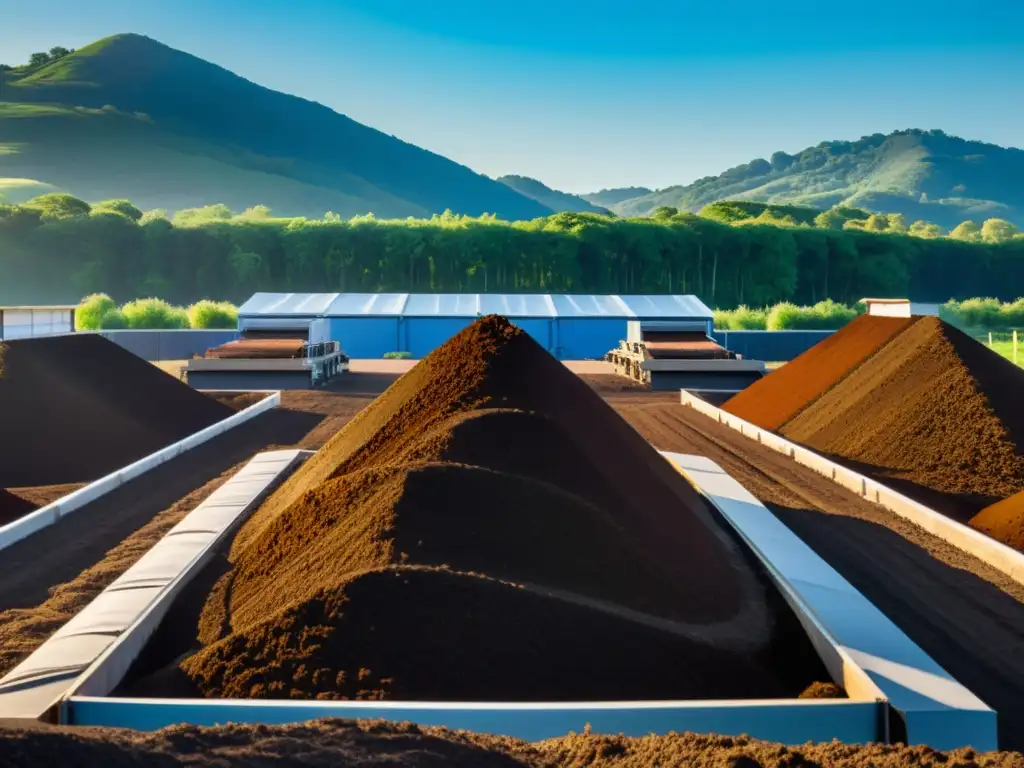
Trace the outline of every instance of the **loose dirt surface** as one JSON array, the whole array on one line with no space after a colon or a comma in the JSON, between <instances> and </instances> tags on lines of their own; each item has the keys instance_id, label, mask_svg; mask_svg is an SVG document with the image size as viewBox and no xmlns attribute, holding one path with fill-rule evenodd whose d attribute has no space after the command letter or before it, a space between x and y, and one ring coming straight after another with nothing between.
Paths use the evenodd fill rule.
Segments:
<instances>
[{"instance_id":1,"label":"loose dirt surface","mask_svg":"<svg viewBox=\"0 0 1024 768\"><path fill-rule=\"evenodd\" d=\"M730 399L723 407L735 415L765 429L776 430L834 386L893 337L911 324L911 319L877 317L862 315L837 332L829 336L789 363L756 382Z\"/></svg>"},{"instance_id":2,"label":"loose dirt surface","mask_svg":"<svg viewBox=\"0 0 1024 768\"><path fill-rule=\"evenodd\" d=\"M302 356L302 352L307 342L300 339L288 339L260 338L258 339L245 339L233 341L206 351L205 357L215 359L267 359L298 358Z\"/></svg>"},{"instance_id":3,"label":"loose dirt surface","mask_svg":"<svg viewBox=\"0 0 1024 768\"><path fill-rule=\"evenodd\" d=\"M444 765L466 768L685 768L830 768L837 765L849 768L1023 768L1024 757L1017 753L977 753L969 749L944 753L921 747L874 745L860 747L836 743L793 747L741 737L683 734L634 738L595 735L585 732L537 743L412 725L365 721L321 720L299 725L269 726L172 727L152 734L110 729L0 728L0 751L8 768L36 768L43 765L167 768L294 766L315 767L358 766L362 768L437 768Z\"/></svg>"},{"instance_id":4,"label":"loose dirt surface","mask_svg":"<svg viewBox=\"0 0 1024 768\"><path fill-rule=\"evenodd\" d=\"M876 505L871 504L819 475L678 403L673 393L633 392L606 395L609 401L641 434L660 449L709 456L764 503L800 537L876 605L949 673L998 711L1001 747L1024 749L1024 655L1019 652L1024 630L1024 587L998 571Z\"/></svg>"},{"instance_id":5,"label":"loose dirt surface","mask_svg":"<svg viewBox=\"0 0 1024 768\"><path fill-rule=\"evenodd\" d=\"M162 375L147 362L98 335L84 334L8 341L3 346L3 373L0 377L0 422L3 426L3 439L0 443L0 487L6 488L92 481L231 415L228 409L174 379Z\"/></svg>"},{"instance_id":6,"label":"loose dirt surface","mask_svg":"<svg viewBox=\"0 0 1024 768\"><path fill-rule=\"evenodd\" d=\"M868 360L779 430L789 439L829 455L840 457L861 471L964 522L985 507L1024 489L1024 371L938 318L922 317L893 339Z\"/></svg>"}]
</instances>

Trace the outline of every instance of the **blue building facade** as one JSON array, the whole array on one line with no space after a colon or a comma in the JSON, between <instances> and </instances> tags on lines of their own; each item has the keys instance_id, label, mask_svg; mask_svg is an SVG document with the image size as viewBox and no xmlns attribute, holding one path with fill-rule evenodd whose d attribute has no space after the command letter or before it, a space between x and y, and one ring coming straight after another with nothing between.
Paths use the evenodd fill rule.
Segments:
<instances>
[{"instance_id":1,"label":"blue building facade","mask_svg":"<svg viewBox=\"0 0 1024 768\"><path fill-rule=\"evenodd\" d=\"M351 359L381 358L388 352L409 352L414 359L424 357L476 319L489 314L501 314L528 333L551 354L563 360L600 359L625 337L629 319L702 321L711 330L713 312L694 296L678 295L646 296L535 294L285 294L257 293L239 308L240 325L248 318L328 318L332 339L337 340Z\"/></svg>"}]
</instances>

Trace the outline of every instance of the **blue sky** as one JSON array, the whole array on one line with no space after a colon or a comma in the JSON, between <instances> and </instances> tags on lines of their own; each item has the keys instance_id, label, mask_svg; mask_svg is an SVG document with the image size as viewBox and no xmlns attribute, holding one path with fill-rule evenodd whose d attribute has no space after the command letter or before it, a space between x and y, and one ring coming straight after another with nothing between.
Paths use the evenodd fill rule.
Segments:
<instances>
[{"instance_id":1,"label":"blue sky","mask_svg":"<svg viewBox=\"0 0 1024 768\"><path fill-rule=\"evenodd\" d=\"M553 0L431 0L235 0L0 0L0 63L21 63L30 52L58 45L77 47L116 32L139 32L226 67L261 84L321 102L357 120L458 161L492 177L510 172L533 176L554 187L576 192L631 185L657 187L686 183L780 149L793 152L827 139L849 139L905 127L939 128L960 136L1024 147L1024 3L1020 0L895 0L879 5L792 0L782 3L747 0L645 3Z\"/></svg>"}]
</instances>

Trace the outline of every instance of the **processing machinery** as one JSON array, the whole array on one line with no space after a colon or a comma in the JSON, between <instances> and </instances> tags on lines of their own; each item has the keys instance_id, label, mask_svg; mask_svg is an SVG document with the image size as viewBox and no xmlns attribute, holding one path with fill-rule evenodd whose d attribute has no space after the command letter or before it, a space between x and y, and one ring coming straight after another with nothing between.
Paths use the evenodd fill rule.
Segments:
<instances>
[{"instance_id":1,"label":"processing machinery","mask_svg":"<svg viewBox=\"0 0 1024 768\"><path fill-rule=\"evenodd\" d=\"M627 339L620 342L619 346L606 354L606 360L614 365L616 373L649 385L654 390L686 390L724 395L740 391L764 375L766 365L761 361L747 360L717 344L708 332L709 323L701 321L656 321L632 320L627 323Z\"/></svg>"},{"instance_id":2,"label":"processing machinery","mask_svg":"<svg viewBox=\"0 0 1024 768\"><path fill-rule=\"evenodd\" d=\"M306 389L317 387L347 370L349 362L338 341L329 339L329 325L326 319L280 318L239 318L240 339L206 350L205 355L188 360L184 372L186 380L193 388L207 390L261 390Z\"/></svg>"}]
</instances>

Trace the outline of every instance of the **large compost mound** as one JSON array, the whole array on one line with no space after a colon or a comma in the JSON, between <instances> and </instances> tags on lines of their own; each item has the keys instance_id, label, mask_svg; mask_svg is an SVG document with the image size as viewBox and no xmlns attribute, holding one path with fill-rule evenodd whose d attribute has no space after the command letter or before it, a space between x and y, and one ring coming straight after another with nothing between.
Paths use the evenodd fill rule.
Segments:
<instances>
[{"instance_id":1,"label":"large compost mound","mask_svg":"<svg viewBox=\"0 0 1024 768\"><path fill-rule=\"evenodd\" d=\"M1024 490L1024 371L940 319L925 316L890 341L866 363L858 368L781 428L782 435L820 451L856 462L869 474L904 482L908 493L921 488L922 500L943 507L943 511L965 520L990 503Z\"/></svg>"},{"instance_id":2,"label":"large compost mound","mask_svg":"<svg viewBox=\"0 0 1024 768\"><path fill-rule=\"evenodd\" d=\"M913 320L862 315L790 362L730 398L722 407L736 416L765 429L776 430L841 380L852 370L862 363L893 337L909 326Z\"/></svg>"},{"instance_id":3,"label":"large compost mound","mask_svg":"<svg viewBox=\"0 0 1024 768\"><path fill-rule=\"evenodd\" d=\"M0 488L91 481L229 416L233 411L165 374L152 365L99 335L82 334L8 341L3 345L0 381L0 417L3 439L0 449Z\"/></svg>"},{"instance_id":4,"label":"large compost mound","mask_svg":"<svg viewBox=\"0 0 1024 768\"><path fill-rule=\"evenodd\" d=\"M862 314L851 323L824 339L790 362L728 399L722 409L764 429L777 429L798 414L824 392L835 385L894 336L909 326L913 319L898 317L878 317Z\"/></svg>"},{"instance_id":5,"label":"large compost mound","mask_svg":"<svg viewBox=\"0 0 1024 768\"><path fill-rule=\"evenodd\" d=\"M22 516L35 509L36 506L0 487L0 526L4 525Z\"/></svg>"},{"instance_id":6,"label":"large compost mound","mask_svg":"<svg viewBox=\"0 0 1024 768\"><path fill-rule=\"evenodd\" d=\"M695 491L590 388L505 319L492 316L476 322L418 364L340 431L266 502L234 538L231 567L207 596L197 629L202 649L153 679L172 680L182 693L233 697L475 699L711 698L793 696L825 672L794 618L715 521Z\"/></svg>"},{"instance_id":7,"label":"large compost mound","mask_svg":"<svg viewBox=\"0 0 1024 768\"><path fill-rule=\"evenodd\" d=\"M969 521L971 526L1016 549L1024 551L1024 490L1003 500L986 507Z\"/></svg>"}]
</instances>

